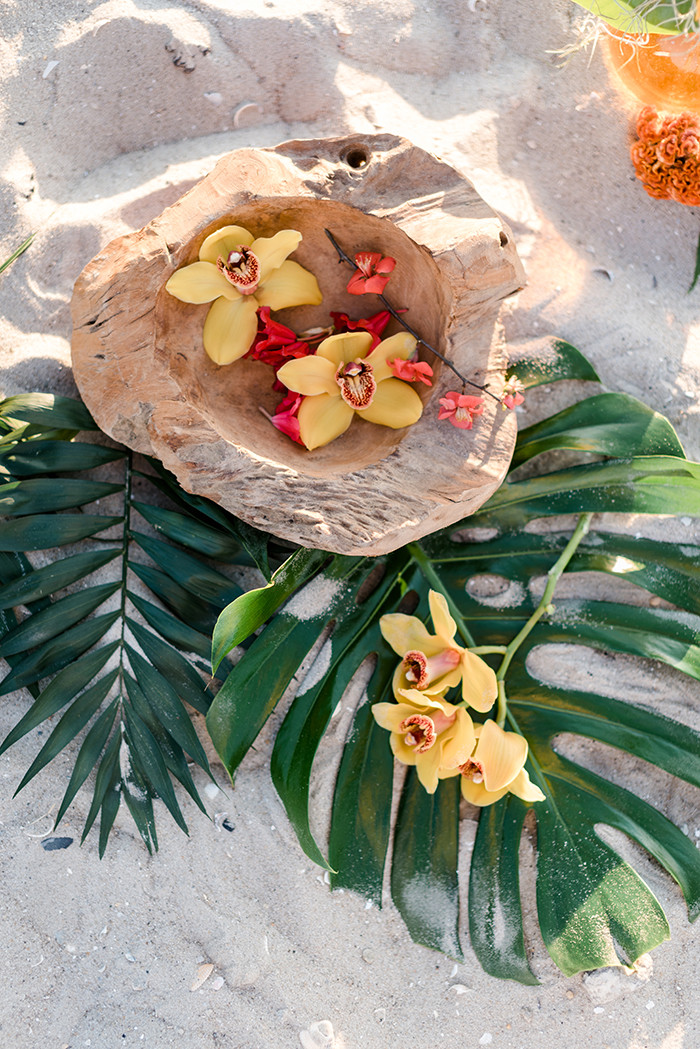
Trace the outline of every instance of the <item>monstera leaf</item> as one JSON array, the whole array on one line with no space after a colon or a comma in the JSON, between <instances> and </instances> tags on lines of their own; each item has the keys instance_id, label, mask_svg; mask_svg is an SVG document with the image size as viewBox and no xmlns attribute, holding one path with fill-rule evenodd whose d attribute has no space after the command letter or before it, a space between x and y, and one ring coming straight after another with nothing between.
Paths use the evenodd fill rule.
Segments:
<instances>
[{"instance_id":1,"label":"monstera leaf","mask_svg":"<svg viewBox=\"0 0 700 1049\"><path fill-rule=\"evenodd\" d=\"M533 811L537 838L537 913L545 946L564 974L632 961L670 935L660 903L633 868L596 833L600 823L618 829L641 844L680 883L692 919L700 910L700 856L693 843L653 805L558 753L552 743L561 732L598 740L651 763L690 783L700 784L700 734L624 698L552 687L532 673L528 656L536 646L571 643L660 661L695 680L700 679L700 548L590 529L594 512L700 515L700 465L688 461L669 421L626 395L600 393L520 432L511 477L479 512L463 523L376 560L299 552L265 589L240 596L225 610L214 633L215 667L232 647L267 623L226 678L207 713L207 726L231 776L313 649L316 654L277 732L271 759L272 778L302 847L312 860L329 870L332 886L350 888L381 904L385 866L390 863L392 897L415 941L461 958L459 873L460 793L458 777L443 780L432 796L422 788L412 768L406 773L392 829L394 762L386 732L373 721L371 704L392 700L392 678L398 658L381 637L380 616L401 609L426 618L430 589L445 595L464 645L502 647L509 730L522 733L529 745L528 773L546 799L530 807L512 794L480 812L466 901L472 945L483 967L492 975L536 983L527 961L520 898L519 845L529 807ZM366 684L344 747L334 791L328 846L313 837L310 816L310 782L315 754L350 682L360 672ZM563 570L597 572L621 578L672 604L671 610L612 601L565 601L533 598L533 581L548 575L552 586ZM558 341L548 346L547 367L524 355L512 369L528 387L567 378L597 378L576 349ZM499 577L508 588L508 602L478 602L469 583L482 576ZM566 455L567 466L545 473L537 472L542 452ZM557 528L554 520L542 535L530 527L535 519L571 514ZM294 594L290 580L297 570L300 589ZM484 655L496 669L501 657Z\"/></svg>"},{"instance_id":2,"label":"monstera leaf","mask_svg":"<svg viewBox=\"0 0 700 1049\"><path fill-rule=\"evenodd\" d=\"M698 28L695 0L574 0L577 4L601 18L612 27L620 32L632 34L676 34L693 32Z\"/></svg>"},{"instance_id":3,"label":"monstera leaf","mask_svg":"<svg viewBox=\"0 0 700 1049\"><path fill-rule=\"evenodd\" d=\"M99 849L102 855L121 800L125 802L148 849L158 848L152 799L160 797L182 830L188 830L171 780L177 780L204 812L187 760L209 772L208 760L186 707L206 714L211 700L208 671L209 635L221 610L242 591L218 566L258 565L269 578L266 537L207 502L182 492L164 471L142 459L142 470L129 450L74 441L77 432L97 429L82 404L68 399L35 394L10 398L0 404L0 554L0 655L11 667L0 683L0 696L26 686L35 700L0 746L0 754L32 730L50 721L51 732L16 789L20 790L78 736L82 741L56 819L57 825L93 769L97 770L83 840L100 817ZM99 479L106 469L111 479Z\"/></svg>"}]
</instances>

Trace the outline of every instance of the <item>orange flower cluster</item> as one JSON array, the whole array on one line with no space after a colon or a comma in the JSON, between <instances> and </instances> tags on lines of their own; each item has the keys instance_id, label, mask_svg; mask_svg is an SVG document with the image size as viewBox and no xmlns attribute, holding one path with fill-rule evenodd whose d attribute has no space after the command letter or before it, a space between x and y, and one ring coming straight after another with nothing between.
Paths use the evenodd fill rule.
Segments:
<instances>
[{"instance_id":1,"label":"orange flower cluster","mask_svg":"<svg viewBox=\"0 0 700 1049\"><path fill-rule=\"evenodd\" d=\"M637 120L638 141L631 147L631 157L637 176L650 196L657 199L671 199L682 204L700 206L700 117L687 112L675 117L668 116L663 120L653 107L647 106L642 109Z\"/></svg>"}]
</instances>

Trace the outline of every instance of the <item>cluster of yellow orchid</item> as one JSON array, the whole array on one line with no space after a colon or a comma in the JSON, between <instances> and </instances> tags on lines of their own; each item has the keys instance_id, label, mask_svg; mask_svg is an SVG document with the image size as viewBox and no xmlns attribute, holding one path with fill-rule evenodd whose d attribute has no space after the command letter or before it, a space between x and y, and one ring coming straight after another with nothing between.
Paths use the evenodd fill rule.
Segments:
<instances>
[{"instance_id":1,"label":"cluster of yellow orchid","mask_svg":"<svg viewBox=\"0 0 700 1049\"><path fill-rule=\"evenodd\" d=\"M381 342L370 330L343 332L323 339L314 352L307 342L295 342L307 350L277 368L277 380L293 393L300 395L294 409L295 423L292 435L287 410L282 428L310 450L325 445L345 432L357 414L369 422L394 428L410 426L422 416L422 400L408 383L432 371L426 364L415 377L407 363L416 353L417 339L403 331ZM316 277L288 257L299 245L303 235L293 230L283 230L268 238L256 238L242 226L228 225L206 237L200 249L198 261L174 272L165 289L181 301L194 304L212 302L203 328L203 348L215 363L225 366L246 355L256 343L260 307L275 310L323 301ZM366 273L363 280L386 282L394 261L368 255L362 257ZM389 267L386 276L370 276L377 259L379 267ZM270 335L269 323L264 333Z\"/></svg>"},{"instance_id":2,"label":"cluster of yellow orchid","mask_svg":"<svg viewBox=\"0 0 700 1049\"><path fill-rule=\"evenodd\" d=\"M386 310L362 321L351 321L343 314L332 313L334 325L299 335L270 318L270 311L322 303L322 294L315 276L289 258L303 238L297 230L281 230L271 237L256 237L242 226L230 224L208 235L201 245L198 260L177 270L166 283L168 293L183 302L200 305L211 302L203 328L203 349L217 365L228 365L246 355L273 365L276 372L276 389L283 385L287 392L270 421L275 427L310 450L326 445L343 434L355 417L398 430L418 422L423 412L423 401L410 384L418 382L431 386L432 366L418 359L419 342L438 357L463 381L462 393L450 392L440 400L439 419L446 419L459 429L470 429L483 409L483 397L465 395L468 384L511 409L523 401L520 384L513 379L501 398L465 378L450 361L421 338L382 294L397 262L376 252L360 252L351 260L326 229L340 260L355 268L346 288L351 295L377 294ZM405 329L381 342L380 333L392 316ZM346 318L340 331L338 317Z\"/></svg>"},{"instance_id":3,"label":"cluster of yellow orchid","mask_svg":"<svg viewBox=\"0 0 700 1049\"><path fill-rule=\"evenodd\" d=\"M476 725L466 710L468 706L481 713L487 713L497 699L498 685L495 673L480 656L455 642L457 627L443 595L430 590L429 604L435 634L431 634L419 618L399 613L383 615L379 623L384 638L401 659L393 678L393 689L397 703L376 703L371 709L378 724L390 732L390 744L396 759L407 765L414 765L420 782L429 794L436 790L440 779L460 775L462 794L468 802L478 806L491 805L510 791L528 803L546 800L542 791L532 783L524 767L528 753L527 741L518 733L506 731L491 719ZM444 697L447 691L461 684L462 702L457 704L448 703Z\"/></svg>"}]
</instances>

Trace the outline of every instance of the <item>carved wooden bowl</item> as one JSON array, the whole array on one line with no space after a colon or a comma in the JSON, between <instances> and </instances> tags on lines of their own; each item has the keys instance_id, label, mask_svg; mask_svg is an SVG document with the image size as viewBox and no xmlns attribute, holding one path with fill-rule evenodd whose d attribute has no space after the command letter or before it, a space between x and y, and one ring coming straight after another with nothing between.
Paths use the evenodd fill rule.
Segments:
<instances>
[{"instance_id":1,"label":"carved wooden bowl","mask_svg":"<svg viewBox=\"0 0 700 1049\"><path fill-rule=\"evenodd\" d=\"M435 370L432 387L418 386L425 408L419 423L398 431L355 418L343 437L310 453L273 428L259 408L273 414L281 395L272 390L273 371L263 363L244 359L222 368L209 359L202 348L202 328L208 307L181 303L164 290L172 271L195 260L204 237L229 222L244 226L257 237L296 228L304 237L293 258L316 275L323 295L322 305L280 311L275 317L299 331L329 324L329 310L347 312L354 320L382 308L375 296L348 295L349 266L341 265L323 230L329 228L346 252L377 251L398 261L385 294L426 340L455 362L462 373L500 394L506 360L497 323L500 301L523 284L523 272L509 231L459 172L402 139L382 135L330 140L288 142L274 149L243 149L225 156L210 174L145 228L111 243L88 264L76 283L73 299L73 366L80 393L99 426L116 440L161 460L186 490L211 498L248 522L299 544L350 554L382 554L473 513L501 483L510 462L516 434L515 417L489 397L473 430L464 432L437 418L439 396L461 387L456 377L427 351L423 355ZM400 329L393 321L383 337Z\"/></svg>"}]
</instances>

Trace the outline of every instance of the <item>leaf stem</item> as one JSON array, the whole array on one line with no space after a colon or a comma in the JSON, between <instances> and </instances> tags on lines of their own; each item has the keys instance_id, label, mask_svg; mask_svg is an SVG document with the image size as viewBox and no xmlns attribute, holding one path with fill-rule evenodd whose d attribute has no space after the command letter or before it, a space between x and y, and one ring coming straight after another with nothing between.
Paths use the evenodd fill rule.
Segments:
<instances>
[{"instance_id":1,"label":"leaf stem","mask_svg":"<svg viewBox=\"0 0 700 1049\"><path fill-rule=\"evenodd\" d=\"M459 379L464 385L468 385L481 391L500 403L501 399L490 391L487 385L481 385L465 377L447 357L430 344L410 325L386 298L383 293L378 293L378 298L391 315L403 328L447 366ZM349 264L353 269L357 269L355 262L348 256L338 244L330 230L325 227L324 231L338 254L339 262Z\"/></svg>"},{"instance_id":2,"label":"leaf stem","mask_svg":"<svg viewBox=\"0 0 700 1049\"><path fill-rule=\"evenodd\" d=\"M518 649L544 614L551 610L550 603L557 583L582 540L588 532L593 513L585 513L580 515L575 529L569 541L556 562L548 572L548 579L544 592L536 609L513 640L509 644L497 673L497 678L499 682L503 681L511 661ZM500 709L500 692L499 694L499 711Z\"/></svg>"},{"instance_id":3,"label":"leaf stem","mask_svg":"<svg viewBox=\"0 0 700 1049\"><path fill-rule=\"evenodd\" d=\"M507 699L505 689L505 681L502 679L497 679L498 690L497 711L497 715L496 720L499 727L504 728L506 717L508 711L507 704Z\"/></svg>"},{"instance_id":4,"label":"leaf stem","mask_svg":"<svg viewBox=\"0 0 700 1049\"><path fill-rule=\"evenodd\" d=\"M451 614L455 620L459 632L466 646L471 649L475 646L475 642L465 623L459 611L434 568L431 561L417 543L408 543L407 549L418 565L422 573L433 589L445 597Z\"/></svg>"},{"instance_id":5,"label":"leaf stem","mask_svg":"<svg viewBox=\"0 0 700 1049\"><path fill-rule=\"evenodd\" d=\"M124 501L124 516L122 554L121 605L120 609L121 623L119 676L120 699L125 695L124 672L124 664L126 620L126 610L128 575L128 559L130 539L132 486L133 474L133 452L129 451L125 458Z\"/></svg>"}]
</instances>

